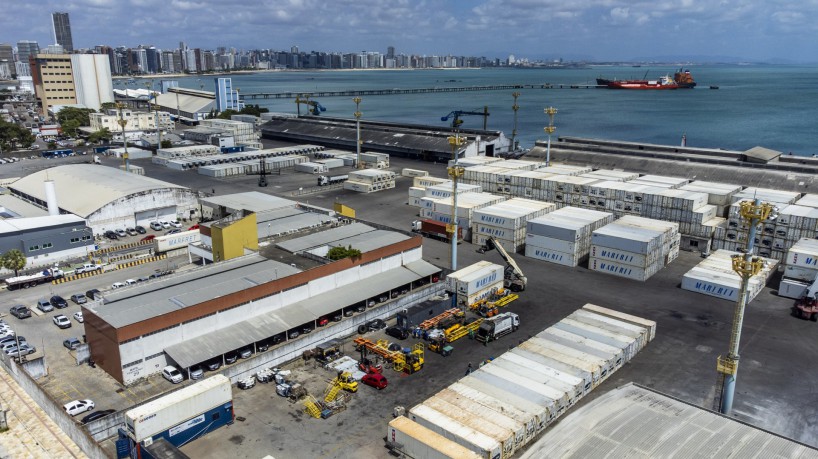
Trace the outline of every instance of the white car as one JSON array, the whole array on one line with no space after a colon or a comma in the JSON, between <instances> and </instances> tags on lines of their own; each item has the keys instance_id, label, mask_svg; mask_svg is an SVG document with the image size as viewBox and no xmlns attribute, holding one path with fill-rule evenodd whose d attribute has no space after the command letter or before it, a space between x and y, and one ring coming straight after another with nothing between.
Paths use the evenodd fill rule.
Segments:
<instances>
[{"instance_id":1,"label":"white car","mask_svg":"<svg viewBox=\"0 0 818 459\"><path fill-rule=\"evenodd\" d=\"M89 399L85 399L83 400L75 400L68 403L64 405L64 409L69 415L74 416L94 409L95 405L93 401Z\"/></svg>"},{"instance_id":2,"label":"white car","mask_svg":"<svg viewBox=\"0 0 818 459\"><path fill-rule=\"evenodd\" d=\"M84 322L84 319L82 311L77 311L79 312L75 312L73 315L74 318L77 322L82 323Z\"/></svg>"},{"instance_id":3,"label":"white car","mask_svg":"<svg viewBox=\"0 0 818 459\"><path fill-rule=\"evenodd\" d=\"M53 323L61 329L70 328L72 325L68 317L64 315L60 314L53 317Z\"/></svg>"},{"instance_id":4,"label":"white car","mask_svg":"<svg viewBox=\"0 0 818 459\"><path fill-rule=\"evenodd\" d=\"M174 220L169 222L170 225L175 228L181 228L182 226L182 225L178 220Z\"/></svg>"},{"instance_id":5,"label":"white car","mask_svg":"<svg viewBox=\"0 0 818 459\"><path fill-rule=\"evenodd\" d=\"M172 366L167 366L163 368L162 373L163 377L174 384L177 384L182 382L184 378L182 374L176 367Z\"/></svg>"},{"instance_id":6,"label":"white car","mask_svg":"<svg viewBox=\"0 0 818 459\"><path fill-rule=\"evenodd\" d=\"M116 282L112 284L112 288L115 289L116 289L127 286L126 285L126 284L122 282Z\"/></svg>"},{"instance_id":7,"label":"white car","mask_svg":"<svg viewBox=\"0 0 818 459\"><path fill-rule=\"evenodd\" d=\"M159 221L160 225L165 229L171 228L171 226L170 222L166 221Z\"/></svg>"},{"instance_id":8,"label":"white car","mask_svg":"<svg viewBox=\"0 0 818 459\"><path fill-rule=\"evenodd\" d=\"M136 279L126 279L124 282L127 286L134 285L138 282Z\"/></svg>"}]
</instances>

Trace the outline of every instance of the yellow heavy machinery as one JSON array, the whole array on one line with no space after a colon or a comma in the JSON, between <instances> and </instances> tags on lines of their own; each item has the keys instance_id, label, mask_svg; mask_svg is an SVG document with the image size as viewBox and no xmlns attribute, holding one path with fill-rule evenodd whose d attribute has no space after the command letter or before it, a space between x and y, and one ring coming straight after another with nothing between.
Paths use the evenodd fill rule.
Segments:
<instances>
[{"instance_id":1,"label":"yellow heavy machinery","mask_svg":"<svg viewBox=\"0 0 818 459\"><path fill-rule=\"evenodd\" d=\"M484 319L480 318L472 322L461 326L455 327L452 331L447 330L445 337L446 342L451 343L455 341L471 334L473 335L477 330Z\"/></svg>"},{"instance_id":2,"label":"yellow heavy machinery","mask_svg":"<svg viewBox=\"0 0 818 459\"><path fill-rule=\"evenodd\" d=\"M460 323L464 317L464 312L457 308L453 308L447 310L436 316L422 322L419 326L420 329L425 330L429 330L433 328L437 328L443 326L450 326L456 323Z\"/></svg>"},{"instance_id":3,"label":"yellow heavy machinery","mask_svg":"<svg viewBox=\"0 0 818 459\"><path fill-rule=\"evenodd\" d=\"M339 392L343 390L350 392L357 392L358 388L358 383L352 376L350 372L340 372L335 378L330 381L325 393L324 402L329 403L333 402L336 398Z\"/></svg>"},{"instance_id":4,"label":"yellow heavy machinery","mask_svg":"<svg viewBox=\"0 0 818 459\"><path fill-rule=\"evenodd\" d=\"M321 413L322 409L319 402L311 395L307 395L303 400L305 407L305 412L311 416L317 419L321 418Z\"/></svg>"},{"instance_id":5,"label":"yellow heavy machinery","mask_svg":"<svg viewBox=\"0 0 818 459\"><path fill-rule=\"evenodd\" d=\"M470 308L476 313L482 317L493 317L499 313L499 308L506 306L519 298L519 295L515 293L510 293L510 291L506 289L502 289L491 296L487 298L470 305Z\"/></svg>"},{"instance_id":6,"label":"yellow heavy machinery","mask_svg":"<svg viewBox=\"0 0 818 459\"><path fill-rule=\"evenodd\" d=\"M389 344L387 340L379 340L375 342L362 337L357 337L353 341L356 345L357 350L365 349L380 356L386 361L392 363L394 371L405 372L411 374L421 370L425 361L423 343L416 343L407 354L399 350L392 351L388 349Z\"/></svg>"}]
</instances>

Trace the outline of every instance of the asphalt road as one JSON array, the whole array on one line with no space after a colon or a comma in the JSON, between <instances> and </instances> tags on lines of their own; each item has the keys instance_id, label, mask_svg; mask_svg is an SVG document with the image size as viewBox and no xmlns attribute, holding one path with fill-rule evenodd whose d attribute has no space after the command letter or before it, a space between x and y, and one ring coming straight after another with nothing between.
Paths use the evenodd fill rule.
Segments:
<instances>
[{"instance_id":1,"label":"asphalt road","mask_svg":"<svg viewBox=\"0 0 818 459\"><path fill-rule=\"evenodd\" d=\"M402 377L389 370L390 387L381 392L362 386L347 410L325 421L306 417L299 405L293 405L276 396L272 386L259 385L248 391L235 390L236 414L246 419L183 447L183 451L194 458L218 454L254 458L269 454L278 457L384 457L383 436L394 405L410 407L462 377L468 365L502 352L515 343L541 331L589 302L658 321L657 338L629 363L579 403L583 403L626 382L635 382L709 409L716 385L715 358L727 351L734 305L727 301L679 289L682 275L701 260L696 254L684 253L672 264L644 283L577 268L568 268L518 256L514 257L529 278L529 289L508 309L521 315L522 327L517 333L485 347L471 341L457 342L453 356L427 355L427 366L418 374ZM737 419L811 445L818 445L818 433L811 427L818 414L818 398L813 380L818 379L818 358L814 352L816 324L789 316L790 300L777 297L768 287L751 303L745 318L736 396L733 415ZM395 190L366 195L340 190L320 192L296 200L330 208L337 201L356 209L359 218L406 230L418 211L407 205L410 179L400 178ZM255 178L212 179L192 171L180 172L158 167L145 160L136 160L148 176L219 194L246 191L260 191L289 197L292 190L314 186L314 176L294 173L269 177L270 187L257 188ZM438 241L424 240L424 258L440 266L449 267L449 246ZM463 243L459 249L459 267L484 259L502 263L497 253L477 254L473 245ZM392 159L392 170L399 171L401 167L430 170L443 177L444 166ZM323 370L308 366L300 370L306 377L312 373L317 388L331 376ZM100 390L117 387L100 369L84 375L103 381ZM112 394L127 400L140 397L141 391L126 395L132 388ZM87 280L93 286L110 285L115 279L111 278ZM49 366L56 377L62 368L49 361ZM40 328L62 333L51 324ZM162 380L145 383L161 388ZM87 393L87 389L76 387L77 394ZM16 300L4 297L9 305Z\"/></svg>"}]
</instances>

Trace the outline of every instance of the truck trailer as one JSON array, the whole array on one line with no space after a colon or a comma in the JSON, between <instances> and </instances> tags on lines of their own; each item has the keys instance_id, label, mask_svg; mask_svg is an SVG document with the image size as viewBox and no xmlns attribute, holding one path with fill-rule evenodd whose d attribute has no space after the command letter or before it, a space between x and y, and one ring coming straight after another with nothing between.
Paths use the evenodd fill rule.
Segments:
<instances>
[{"instance_id":1,"label":"truck trailer","mask_svg":"<svg viewBox=\"0 0 818 459\"><path fill-rule=\"evenodd\" d=\"M483 321L477 331L476 338L477 340L487 344L488 342L496 340L505 335L517 330L520 323L518 314L506 312Z\"/></svg>"},{"instance_id":2,"label":"truck trailer","mask_svg":"<svg viewBox=\"0 0 818 459\"><path fill-rule=\"evenodd\" d=\"M450 237L447 231L447 224L436 220L429 219L413 220L411 227L412 232L420 234L423 236L444 241L450 241ZM457 231L457 240L459 244L463 239L462 230L463 230L462 226L458 226Z\"/></svg>"},{"instance_id":3,"label":"truck trailer","mask_svg":"<svg viewBox=\"0 0 818 459\"><path fill-rule=\"evenodd\" d=\"M47 282L64 277L64 273L61 269L54 268L50 269L46 269L40 272L34 274L11 277L4 280L9 290L13 290L19 288L28 288Z\"/></svg>"},{"instance_id":4,"label":"truck trailer","mask_svg":"<svg viewBox=\"0 0 818 459\"><path fill-rule=\"evenodd\" d=\"M347 181L350 177L347 175L325 176L324 175L317 177L317 186L326 186L341 183Z\"/></svg>"}]
</instances>

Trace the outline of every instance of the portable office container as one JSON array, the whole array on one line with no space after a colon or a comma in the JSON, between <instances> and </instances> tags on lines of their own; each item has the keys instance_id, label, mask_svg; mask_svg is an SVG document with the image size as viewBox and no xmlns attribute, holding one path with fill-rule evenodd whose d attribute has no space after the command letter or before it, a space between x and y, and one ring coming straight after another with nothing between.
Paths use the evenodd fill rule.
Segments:
<instances>
[{"instance_id":1,"label":"portable office container","mask_svg":"<svg viewBox=\"0 0 818 459\"><path fill-rule=\"evenodd\" d=\"M415 459L479 459L481 456L465 447L411 420L404 416L400 416L390 421L387 428L386 439L393 444L401 446L401 450Z\"/></svg>"}]
</instances>

